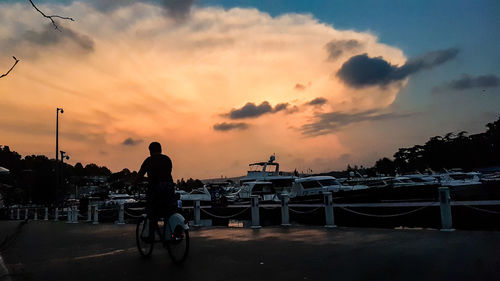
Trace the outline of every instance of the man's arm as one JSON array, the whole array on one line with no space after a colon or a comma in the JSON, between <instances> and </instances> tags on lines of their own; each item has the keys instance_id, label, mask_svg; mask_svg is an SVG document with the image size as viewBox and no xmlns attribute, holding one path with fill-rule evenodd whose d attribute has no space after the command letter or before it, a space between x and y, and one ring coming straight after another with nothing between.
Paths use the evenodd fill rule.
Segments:
<instances>
[{"instance_id":1,"label":"man's arm","mask_svg":"<svg viewBox=\"0 0 500 281\"><path fill-rule=\"evenodd\" d=\"M144 180L144 176L147 171L148 159L150 158L147 158L142 164L140 169L135 180L134 185L136 185Z\"/></svg>"}]
</instances>

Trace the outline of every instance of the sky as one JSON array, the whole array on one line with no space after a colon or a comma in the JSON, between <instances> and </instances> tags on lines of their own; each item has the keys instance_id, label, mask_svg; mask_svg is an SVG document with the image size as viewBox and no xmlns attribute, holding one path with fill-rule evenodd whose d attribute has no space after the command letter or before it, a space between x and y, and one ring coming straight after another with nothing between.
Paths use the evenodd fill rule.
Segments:
<instances>
[{"instance_id":1,"label":"sky","mask_svg":"<svg viewBox=\"0 0 500 281\"><path fill-rule=\"evenodd\" d=\"M5 73L14 63L13 55L20 61L8 75L0 79L0 145L8 145L23 155L40 154L55 158L55 127L57 106L65 109L59 117L60 148L70 155L69 163L105 165L115 172L125 168L137 170L148 153L147 144L158 140L173 161L173 178L209 178L244 175L249 163L266 160L274 153L283 170L324 172L343 169L349 164L372 166L380 157L390 157L400 148L423 143L432 136L461 131L476 133L484 131L486 123L494 121L500 116L500 30L500 1L201 1L187 0L135 1L129 0L35 1L37 7L47 15L71 17L74 21L56 19L58 30L26 1L0 1L0 73Z\"/></svg>"}]
</instances>

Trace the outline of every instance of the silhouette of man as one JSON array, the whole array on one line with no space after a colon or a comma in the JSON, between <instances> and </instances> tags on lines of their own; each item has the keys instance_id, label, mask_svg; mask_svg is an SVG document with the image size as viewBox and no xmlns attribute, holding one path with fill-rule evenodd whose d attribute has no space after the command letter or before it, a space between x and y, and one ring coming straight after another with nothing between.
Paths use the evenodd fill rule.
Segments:
<instances>
[{"instance_id":1,"label":"silhouette of man","mask_svg":"<svg viewBox=\"0 0 500 281\"><path fill-rule=\"evenodd\" d=\"M147 213L150 218L149 231L150 235L149 240L154 239L154 229L157 223L158 218L162 217L167 218L176 211L177 202L175 196L175 192L173 180L171 175L172 169L172 162L170 158L162 153L162 149L160 143L156 142L152 142L149 146L150 156L144 160L138 173L138 181L142 180L147 172L148 183L146 197L146 209Z\"/></svg>"}]
</instances>

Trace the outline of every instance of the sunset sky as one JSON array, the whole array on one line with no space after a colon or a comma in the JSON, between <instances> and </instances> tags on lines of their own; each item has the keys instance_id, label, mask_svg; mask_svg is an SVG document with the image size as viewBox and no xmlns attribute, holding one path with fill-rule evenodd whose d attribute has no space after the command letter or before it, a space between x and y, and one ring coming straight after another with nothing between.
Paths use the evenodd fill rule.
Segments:
<instances>
[{"instance_id":1,"label":"sunset sky","mask_svg":"<svg viewBox=\"0 0 500 281\"><path fill-rule=\"evenodd\" d=\"M173 161L173 178L206 178L244 175L250 162L265 161L274 153L283 170L292 170L321 172L342 169L348 164L372 166L379 157L391 157L398 148L425 142L429 137L465 130L472 134L485 131L484 125L500 117L500 1L214 1L143 1L121 0L60 1L33 1L45 14L72 17L75 21L58 20L59 31L26 1L0 1L0 74L4 73L14 64L13 55L21 60L9 75L0 79L0 145L7 145L23 155L40 154L55 158L55 127L57 106L65 109L60 117L60 148L70 155L69 163L105 165L115 172L125 168L137 170L148 153L147 146L152 141L159 141Z\"/></svg>"}]
</instances>

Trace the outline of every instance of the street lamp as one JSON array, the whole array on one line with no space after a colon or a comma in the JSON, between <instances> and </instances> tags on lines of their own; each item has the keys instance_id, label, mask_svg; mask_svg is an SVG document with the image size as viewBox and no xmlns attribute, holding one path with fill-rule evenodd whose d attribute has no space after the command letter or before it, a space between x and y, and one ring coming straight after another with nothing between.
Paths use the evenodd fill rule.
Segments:
<instances>
[{"instance_id":1,"label":"street lamp","mask_svg":"<svg viewBox=\"0 0 500 281\"><path fill-rule=\"evenodd\" d=\"M63 108L57 108L56 117L56 164L58 161L59 152L58 145L58 119L59 111L62 115L64 113Z\"/></svg>"},{"instance_id":2,"label":"street lamp","mask_svg":"<svg viewBox=\"0 0 500 281\"><path fill-rule=\"evenodd\" d=\"M60 186L60 181L59 168L60 170L59 163L59 150L58 145L59 147L58 138L58 121L59 111L62 115L64 112L62 108L57 108L56 113L56 161L55 165L56 181L56 190L58 190Z\"/></svg>"}]
</instances>

